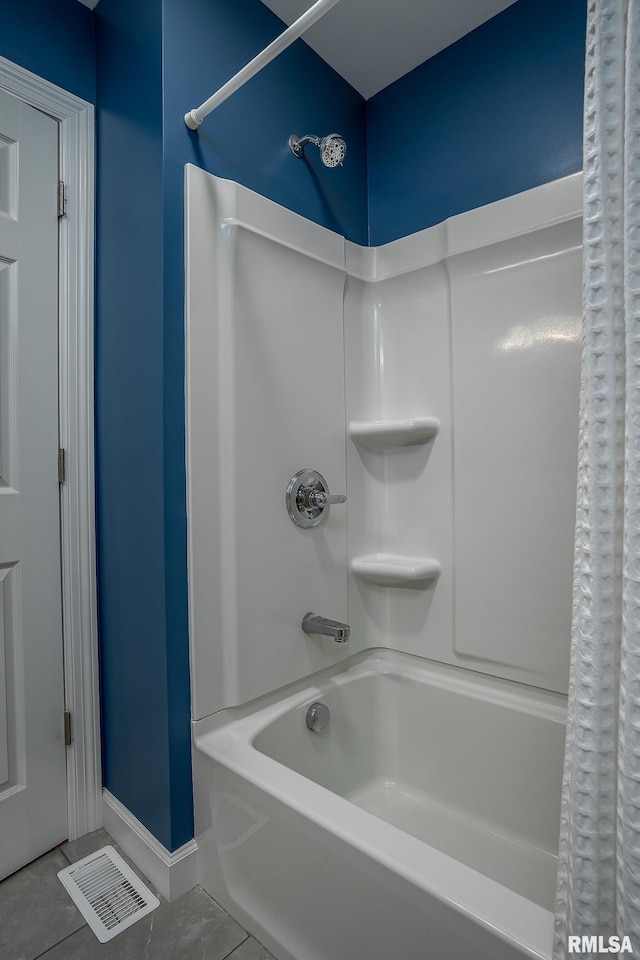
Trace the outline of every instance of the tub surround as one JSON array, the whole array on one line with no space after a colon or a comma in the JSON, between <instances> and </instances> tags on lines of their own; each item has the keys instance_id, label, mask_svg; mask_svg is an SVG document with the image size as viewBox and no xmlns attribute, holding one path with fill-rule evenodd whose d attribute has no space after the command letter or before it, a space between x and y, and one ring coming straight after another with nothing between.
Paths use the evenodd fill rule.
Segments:
<instances>
[{"instance_id":1,"label":"tub surround","mask_svg":"<svg viewBox=\"0 0 640 960\"><path fill-rule=\"evenodd\" d=\"M195 805L200 883L283 960L352 960L454 955L459 960L550 960L568 659L577 437L581 296L581 177L571 177L491 205L377 249L362 248L237 185L187 166L187 458ZM332 492L348 494L318 527L304 529L290 521L284 494L300 469L320 470ZM301 619L309 612L351 624L349 643L302 632ZM307 729L306 710L318 700L330 708L330 725L320 733Z\"/></svg>"},{"instance_id":2,"label":"tub surround","mask_svg":"<svg viewBox=\"0 0 640 960\"><path fill-rule=\"evenodd\" d=\"M253 699L365 649L385 647L555 691L566 692L575 498L581 302L581 175L573 176L461 215L435 227L378 248L363 248L243 187L187 165L187 376L191 658L194 720ZM333 493L347 492L347 505L332 505L327 521L309 531L295 527L286 513L285 492L291 477L303 467L320 470ZM299 623L307 611L352 624L349 645L303 634Z\"/></svg>"}]
</instances>

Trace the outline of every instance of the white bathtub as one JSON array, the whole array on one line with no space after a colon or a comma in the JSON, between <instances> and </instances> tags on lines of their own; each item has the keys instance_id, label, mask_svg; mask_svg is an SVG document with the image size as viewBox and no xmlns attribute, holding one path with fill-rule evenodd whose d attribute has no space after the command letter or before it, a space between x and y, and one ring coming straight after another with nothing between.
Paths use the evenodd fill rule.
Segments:
<instances>
[{"instance_id":1,"label":"white bathtub","mask_svg":"<svg viewBox=\"0 0 640 960\"><path fill-rule=\"evenodd\" d=\"M564 697L388 651L371 651L245 707L224 711L194 724L196 824L201 884L281 960L517 960L523 957L550 958L565 718ZM311 733L304 722L308 706L319 699L331 709L331 722L323 733Z\"/></svg>"}]
</instances>

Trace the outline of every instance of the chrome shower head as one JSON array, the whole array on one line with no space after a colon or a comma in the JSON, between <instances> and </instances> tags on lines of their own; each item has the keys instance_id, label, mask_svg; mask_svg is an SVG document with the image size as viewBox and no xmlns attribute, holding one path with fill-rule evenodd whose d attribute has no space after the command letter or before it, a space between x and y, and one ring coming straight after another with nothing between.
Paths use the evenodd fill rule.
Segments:
<instances>
[{"instance_id":1,"label":"chrome shower head","mask_svg":"<svg viewBox=\"0 0 640 960\"><path fill-rule=\"evenodd\" d=\"M304 144L311 143L319 149L322 161L327 167L342 166L347 150L346 143L340 135L333 133L322 138L312 135L308 135L300 138L292 134L289 139L289 146L296 157L300 158L304 156Z\"/></svg>"},{"instance_id":2,"label":"chrome shower head","mask_svg":"<svg viewBox=\"0 0 640 960\"><path fill-rule=\"evenodd\" d=\"M347 149L345 140L338 134L332 133L322 139L319 147L323 163L328 167L342 166L346 155Z\"/></svg>"}]
</instances>

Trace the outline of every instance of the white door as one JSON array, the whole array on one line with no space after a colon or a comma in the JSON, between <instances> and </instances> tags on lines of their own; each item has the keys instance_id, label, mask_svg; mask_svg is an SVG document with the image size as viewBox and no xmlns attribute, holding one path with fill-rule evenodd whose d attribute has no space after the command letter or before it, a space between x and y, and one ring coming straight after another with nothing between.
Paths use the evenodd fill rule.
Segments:
<instances>
[{"instance_id":1,"label":"white door","mask_svg":"<svg viewBox=\"0 0 640 960\"><path fill-rule=\"evenodd\" d=\"M67 838L67 824L59 512L57 464L58 438L58 222L57 218L58 126L54 119L0 91L0 879Z\"/></svg>"}]
</instances>

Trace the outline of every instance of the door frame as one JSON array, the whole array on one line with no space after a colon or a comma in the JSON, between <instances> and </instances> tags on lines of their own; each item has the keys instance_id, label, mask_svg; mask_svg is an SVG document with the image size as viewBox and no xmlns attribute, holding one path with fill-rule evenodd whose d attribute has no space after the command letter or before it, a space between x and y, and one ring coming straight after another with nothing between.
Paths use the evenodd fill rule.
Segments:
<instances>
[{"instance_id":1,"label":"door frame","mask_svg":"<svg viewBox=\"0 0 640 960\"><path fill-rule=\"evenodd\" d=\"M94 354L95 106L0 56L0 88L55 118L60 124L60 178L65 184L66 215L60 219L59 242L59 443L65 450L65 480L60 486L60 508L65 709L72 714L72 742L66 751L67 779L68 835L70 840L96 829L102 824L102 806L97 609L94 459Z\"/></svg>"}]
</instances>

